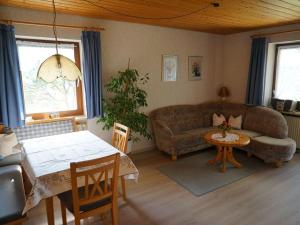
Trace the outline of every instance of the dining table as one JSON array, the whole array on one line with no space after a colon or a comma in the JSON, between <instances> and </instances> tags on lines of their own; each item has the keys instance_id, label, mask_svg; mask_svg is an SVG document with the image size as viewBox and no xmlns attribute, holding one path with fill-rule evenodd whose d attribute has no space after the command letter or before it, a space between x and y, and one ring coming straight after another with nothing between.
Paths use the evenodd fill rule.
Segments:
<instances>
[{"instance_id":1,"label":"dining table","mask_svg":"<svg viewBox=\"0 0 300 225\"><path fill-rule=\"evenodd\" d=\"M103 157L117 153L120 153L120 163L119 176L123 176L127 179L137 180L139 174L138 170L130 158L125 154L91 132L86 130L87 131L81 131L49 136L29 139L21 141L22 147L22 165L32 185L32 188L26 199L26 204L22 214L24 214L39 204L41 200L45 200L46 206L48 225L55 225L54 219L53 198L54 197L59 194L72 189L71 183L70 166L70 162L75 162L89 160ZM84 186L84 181L79 181L79 186Z\"/></svg>"}]
</instances>

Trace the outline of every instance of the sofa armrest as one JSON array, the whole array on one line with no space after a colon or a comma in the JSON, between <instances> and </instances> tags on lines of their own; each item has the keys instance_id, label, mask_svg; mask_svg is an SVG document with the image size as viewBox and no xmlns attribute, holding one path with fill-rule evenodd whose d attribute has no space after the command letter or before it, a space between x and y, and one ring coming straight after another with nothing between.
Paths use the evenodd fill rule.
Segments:
<instances>
[{"instance_id":1,"label":"sofa armrest","mask_svg":"<svg viewBox=\"0 0 300 225\"><path fill-rule=\"evenodd\" d=\"M167 134L172 137L173 135L174 137L174 135L173 131L169 128L165 122L161 120L155 120L156 125L160 128Z\"/></svg>"},{"instance_id":2,"label":"sofa armrest","mask_svg":"<svg viewBox=\"0 0 300 225\"><path fill-rule=\"evenodd\" d=\"M22 212L25 206L25 194L23 185L22 170L19 165L9 165L11 166L0 167L0 181L1 179L0 188L0 197L2 206L0 212L0 224L10 224L10 222L23 218Z\"/></svg>"}]
</instances>

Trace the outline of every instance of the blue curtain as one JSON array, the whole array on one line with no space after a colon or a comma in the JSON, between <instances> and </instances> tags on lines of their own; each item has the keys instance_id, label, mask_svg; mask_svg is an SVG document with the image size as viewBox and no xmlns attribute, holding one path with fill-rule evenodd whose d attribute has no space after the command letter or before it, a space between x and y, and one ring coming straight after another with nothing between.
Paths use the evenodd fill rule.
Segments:
<instances>
[{"instance_id":1,"label":"blue curtain","mask_svg":"<svg viewBox=\"0 0 300 225\"><path fill-rule=\"evenodd\" d=\"M24 125L25 118L24 111L24 102L21 77L19 63L17 47L16 43L14 27L9 25L0 24L0 123L1 123L8 127L13 128Z\"/></svg>"},{"instance_id":2,"label":"blue curtain","mask_svg":"<svg viewBox=\"0 0 300 225\"><path fill-rule=\"evenodd\" d=\"M266 60L267 46L267 42L266 38L254 38L252 41L252 46L250 63L248 77L248 82L246 99L246 103L249 104L258 105L262 105L263 103L263 99L265 83L265 72Z\"/></svg>"},{"instance_id":3,"label":"blue curtain","mask_svg":"<svg viewBox=\"0 0 300 225\"><path fill-rule=\"evenodd\" d=\"M102 70L101 72L102 67L101 48L101 41L100 32L88 31L83 31L81 39L82 39L83 51L83 71L85 90L86 98L87 118L90 119L95 117L102 116Z\"/></svg>"}]
</instances>

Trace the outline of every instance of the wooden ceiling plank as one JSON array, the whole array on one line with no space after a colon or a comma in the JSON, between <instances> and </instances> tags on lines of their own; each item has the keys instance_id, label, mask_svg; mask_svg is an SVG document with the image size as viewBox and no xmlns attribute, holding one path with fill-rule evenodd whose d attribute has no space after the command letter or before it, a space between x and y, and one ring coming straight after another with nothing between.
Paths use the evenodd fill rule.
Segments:
<instances>
[{"instance_id":1,"label":"wooden ceiling plank","mask_svg":"<svg viewBox=\"0 0 300 225\"><path fill-rule=\"evenodd\" d=\"M297 3L299 3L298 6L296 1L294 2L282 0L264 0L269 3L273 3L281 7L287 8L290 9L297 9L295 10L300 11L300 1Z\"/></svg>"},{"instance_id":2,"label":"wooden ceiling plank","mask_svg":"<svg viewBox=\"0 0 300 225\"><path fill-rule=\"evenodd\" d=\"M242 6L242 10L245 15L251 14L255 16L256 15L262 15L265 17L269 17L271 21L273 17L274 18L279 18L283 20L287 20L292 19L295 17L281 13L275 12L271 10L259 6L252 1L245 0L239 1L241 0L231 0L236 4L238 4L241 8Z\"/></svg>"},{"instance_id":3,"label":"wooden ceiling plank","mask_svg":"<svg viewBox=\"0 0 300 225\"><path fill-rule=\"evenodd\" d=\"M84 16L95 18L100 18L139 23L203 31L222 34L227 33L231 33L249 30L257 28L293 23L299 21L300 11L300 0L222 0L219 8L210 7L200 10L202 6L209 5L212 0L175 0L171 1L167 0L87 0L97 5L98 3L106 9L93 5L85 0L55 0L58 12L61 13ZM52 0L0 0L0 5L7 5L46 11L52 12ZM148 17L168 17L179 16L196 11L199 7L199 12L186 16L173 19L144 19L134 18L135 16ZM130 16L121 15L125 13Z\"/></svg>"},{"instance_id":4,"label":"wooden ceiling plank","mask_svg":"<svg viewBox=\"0 0 300 225\"><path fill-rule=\"evenodd\" d=\"M243 0L245 1L249 4L258 7L256 8L261 8L266 10L266 14L268 12L271 14L275 14L275 11L277 15L280 15L292 17L296 17L300 16L294 13L289 12L281 8L281 9L276 8L270 4L266 4L266 3L260 1L256 1L254 2L250 0Z\"/></svg>"}]
</instances>

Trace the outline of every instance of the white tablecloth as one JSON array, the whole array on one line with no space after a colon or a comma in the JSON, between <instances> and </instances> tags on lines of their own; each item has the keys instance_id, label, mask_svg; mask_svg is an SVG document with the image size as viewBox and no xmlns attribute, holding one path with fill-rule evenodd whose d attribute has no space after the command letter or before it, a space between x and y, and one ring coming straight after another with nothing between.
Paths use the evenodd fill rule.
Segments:
<instances>
[{"instance_id":1,"label":"white tablecloth","mask_svg":"<svg viewBox=\"0 0 300 225\"><path fill-rule=\"evenodd\" d=\"M216 133L212 135L212 139L225 142L231 142L238 141L239 139L239 135L232 133L226 133L226 136L224 137L223 138L222 133Z\"/></svg>"},{"instance_id":2,"label":"white tablecloth","mask_svg":"<svg viewBox=\"0 0 300 225\"><path fill-rule=\"evenodd\" d=\"M24 154L23 166L33 186L33 188L30 194L27 198L26 205L23 212L24 213L38 204L42 199L53 196L66 191L71 190L70 173L70 162L82 161L92 159L99 158L120 152L121 156L120 165L120 169L119 176L123 175L128 179L138 179L138 171L137 169L129 157L98 137L87 131L80 131L71 133L38 138L30 139L22 141Z\"/></svg>"}]
</instances>

